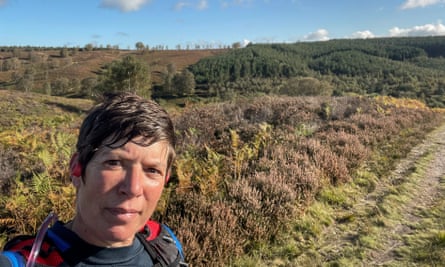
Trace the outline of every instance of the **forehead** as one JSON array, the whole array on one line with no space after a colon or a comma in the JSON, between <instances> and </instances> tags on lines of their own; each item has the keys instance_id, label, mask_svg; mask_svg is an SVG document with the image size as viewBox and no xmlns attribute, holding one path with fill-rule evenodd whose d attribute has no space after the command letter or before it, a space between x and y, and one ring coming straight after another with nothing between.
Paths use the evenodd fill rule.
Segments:
<instances>
[{"instance_id":1,"label":"forehead","mask_svg":"<svg viewBox=\"0 0 445 267\"><path fill-rule=\"evenodd\" d=\"M113 152L123 152L123 153L132 151L131 147L136 147L142 150L150 151L154 152L155 150L162 154L166 154L169 150L169 146L168 142L164 140L156 141L150 138L142 137L144 136L140 136L129 140L123 139L116 141L111 141L105 140L101 146L97 150L96 154L105 154Z\"/></svg>"},{"instance_id":2,"label":"forehead","mask_svg":"<svg viewBox=\"0 0 445 267\"><path fill-rule=\"evenodd\" d=\"M116 139L118 138L114 135L112 135L103 140L99 148L106 147L113 149L119 148L124 146L128 143L132 143L137 144L142 146L146 146L146 147L159 141L154 139L155 138L142 136L137 136L131 139L125 137L120 139Z\"/></svg>"}]
</instances>

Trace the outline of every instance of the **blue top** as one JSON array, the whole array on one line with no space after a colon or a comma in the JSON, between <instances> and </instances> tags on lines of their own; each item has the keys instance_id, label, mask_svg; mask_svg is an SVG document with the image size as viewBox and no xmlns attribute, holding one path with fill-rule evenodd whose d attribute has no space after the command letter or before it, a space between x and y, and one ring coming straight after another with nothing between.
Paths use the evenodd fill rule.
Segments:
<instances>
[{"instance_id":1,"label":"blue top","mask_svg":"<svg viewBox=\"0 0 445 267\"><path fill-rule=\"evenodd\" d=\"M68 267L69 266L83 267L100 265L105 266L153 266L153 261L138 238L135 238L132 245L126 247L112 248L105 248L92 245L84 241L73 232L64 226L61 222L57 222L53 227L48 230L46 237L52 240L60 251ZM23 258L16 252L5 251L0 253L0 267L6 267L25 266Z\"/></svg>"}]
</instances>

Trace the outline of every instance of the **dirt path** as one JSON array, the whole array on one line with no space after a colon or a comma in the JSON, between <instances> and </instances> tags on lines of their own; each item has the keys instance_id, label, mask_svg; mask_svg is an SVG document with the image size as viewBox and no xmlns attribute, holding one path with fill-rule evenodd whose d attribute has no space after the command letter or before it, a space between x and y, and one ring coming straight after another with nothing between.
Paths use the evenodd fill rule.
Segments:
<instances>
[{"instance_id":1,"label":"dirt path","mask_svg":"<svg viewBox=\"0 0 445 267\"><path fill-rule=\"evenodd\" d=\"M428 135L423 143L413 148L406 158L400 161L390 176L385 179L380 179L373 191L347 209L339 209L338 213L350 213L348 222L337 221L327 228L320 239L317 247L325 262L360 255L357 259L353 260L358 266L404 266L409 260L405 251L413 251L412 244L408 244L411 236L418 234L427 220L431 220L426 214L430 214L429 210L438 203L443 203L445 197L444 193L445 161L445 124ZM444 223L440 223L439 227L443 227Z\"/></svg>"},{"instance_id":2,"label":"dirt path","mask_svg":"<svg viewBox=\"0 0 445 267\"><path fill-rule=\"evenodd\" d=\"M405 160L401 161L391 176L391 181L398 181L411 184L411 190L406 192L410 195L406 202L402 204L398 211L400 220L396 223L385 227L380 241L384 244L383 249L379 249L369 252L369 263L372 265L383 265L395 261L398 256L396 252L398 248L404 246L403 238L414 233L413 225L423 220L422 212L433 206L435 202L445 197L441 191L441 185L440 180L445 174L445 124L432 133L428 137L424 142L413 149ZM384 189L379 188L376 192L377 195L385 194L388 188ZM418 175L411 175L411 171L420 169ZM375 201L370 201L369 205L373 205Z\"/></svg>"}]
</instances>

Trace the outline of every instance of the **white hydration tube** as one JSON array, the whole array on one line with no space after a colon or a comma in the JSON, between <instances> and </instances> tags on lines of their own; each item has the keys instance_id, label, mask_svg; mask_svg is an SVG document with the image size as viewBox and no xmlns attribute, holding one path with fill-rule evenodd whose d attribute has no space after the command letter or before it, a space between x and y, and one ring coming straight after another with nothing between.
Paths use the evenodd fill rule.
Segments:
<instances>
[{"instance_id":1,"label":"white hydration tube","mask_svg":"<svg viewBox=\"0 0 445 267\"><path fill-rule=\"evenodd\" d=\"M57 216L55 213L51 212L45 219L39 229L36 235L28 260L26 264L26 267L34 267L37 257L41 248L42 243L46 233L50 225L55 223L57 220Z\"/></svg>"}]
</instances>

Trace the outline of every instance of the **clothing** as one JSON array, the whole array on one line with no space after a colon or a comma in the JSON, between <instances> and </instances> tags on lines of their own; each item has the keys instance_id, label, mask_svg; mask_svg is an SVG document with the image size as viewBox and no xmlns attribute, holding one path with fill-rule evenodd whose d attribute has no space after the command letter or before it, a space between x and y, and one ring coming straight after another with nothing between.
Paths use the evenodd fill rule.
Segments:
<instances>
[{"instance_id":1,"label":"clothing","mask_svg":"<svg viewBox=\"0 0 445 267\"><path fill-rule=\"evenodd\" d=\"M48 230L39 255L39 262L45 264L44 266L74 266L78 267L97 266L154 266L154 260L160 257L164 258L168 258L172 255L179 257L182 253L177 245L172 246L161 244L164 250L160 253L156 250L153 254L153 246L155 251L157 246L159 246L161 241L156 242L156 238L151 240L145 240L150 236L150 232L146 235L138 234L138 238L135 238L132 245L126 247L112 248L105 248L92 245L84 241L73 232L64 226L63 222L58 222ZM16 265L12 264L15 256L24 262L24 258L22 254L27 258L29 254L30 248L34 239L19 239L21 238L11 240L5 247L5 251L0 254L0 267L7 266L20 266L19 261ZM167 230L156 233L162 235L160 239L164 240L166 235L171 233ZM175 264L169 266L182 266L176 262ZM146 232L149 225L154 223L152 221L145 229ZM154 245L150 245L150 242L155 242ZM162 252L169 255L160 255ZM165 229L162 225L159 229ZM175 239L174 234L171 239ZM162 264L157 266L167 266Z\"/></svg>"}]
</instances>

